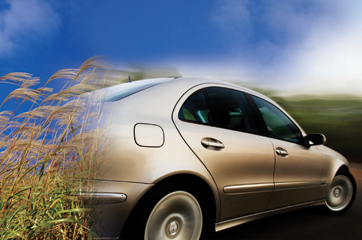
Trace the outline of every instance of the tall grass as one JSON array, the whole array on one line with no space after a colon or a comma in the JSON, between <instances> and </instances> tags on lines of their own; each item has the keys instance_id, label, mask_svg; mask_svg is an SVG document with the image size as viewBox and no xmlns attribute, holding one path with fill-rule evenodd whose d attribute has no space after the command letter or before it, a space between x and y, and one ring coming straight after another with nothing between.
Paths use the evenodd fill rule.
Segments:
<instances>
[{"instance_id":1,"label":"tall grass","mask_svg":"<svg viewBox=\"0 0 362 240\"><path fill-rule=\"evenodd\" d=\"M7 96L1 106L8 101L15 102L14 111L0 111L0 239L92 239L92 209L89 200L80 196L79 191L82 186L82 179L95 178L98 161L105 153L103 137L105 132L97 125L101 106L85 93L101 88L106 84L104 80L106 73L98 63L96 59L89 59L78 69L66 69L56 72L46 83L43 87L34 88L41 81L26 73L10 73L0 78L0 84L14 84L19 86ZM63 81L67 80L64 86L60 91L53 93L51 88L47 87L51 81ZM31 104L29 111L16 114L16 109L22 104Z\"/></svg>"}]
</instances>

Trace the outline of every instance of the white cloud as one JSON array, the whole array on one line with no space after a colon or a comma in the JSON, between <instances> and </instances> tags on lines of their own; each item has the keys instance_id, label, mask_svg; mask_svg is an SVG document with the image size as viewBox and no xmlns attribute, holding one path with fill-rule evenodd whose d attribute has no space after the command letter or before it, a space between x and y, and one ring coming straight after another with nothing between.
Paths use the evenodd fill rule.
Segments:
<instances>
[{"instance_id":1,"label":"white cloud","mask_svg":"<svg viewBox=\"0 0 362 240\"><path fill-rule=\"evenodd\" d=\"M327 93L336 92L345 92L357 94L362 94L362 14L362 1L328 1L324 0L314 1L279 1L223 1L219 3L218 9L214 12L212 20L220 28L225 40L225 47L229 49L231 58L230 62L238 63L244 69L239 71L241 76L245 76L252 80L273 88L306 92L323 92Z\"/></svg>"},{"instance_id":2,"label":"white cloud","mask_svg":"<svg viewBox=\"0 0 362 240\"><path fill-rule=\"evenodd\" d=\"M362 16L359 15L362 10L362 2L347 2L353 5L348 5L340 6L341 16L338 21L320 22L310 33L303 43L293 48L286 49L289 51L287 59L289 59L289 75L284 77L291 77L290 75L297 73L295 77L296 81L290 83L291 87L299 88L306 87L311 91L338 92L347 92L355 94L362 94Z\"/></svg>"},{"instance_id":3,"label":"white cloud","mask_svg":"<svg viewBox=\"0 0 362 240\"><path fill-rule=\"evenodd\" d=\"M41 0L12 0L7 2L7 8L0 11L0 56L12 53L17 48L22 44L31 41L37 41L42 40L50 35L57 32L58 28L60 25L60 16L53 10L48 2Z\"/></svg>"},{"instance_id":4,"label":"white cloud","mask_svg":"<svg viewBox=\"0 0 362 240\"><path fill-rule=\"evenodd\" d=\"M234 55L245 56L250 60L261 61L263 58L265 63L273 59L274 55L280 55L280 51L287 46L299 43L305 39L316 20L320 21L328 16L328 5L325 3L327 9L323 9L324 6L318 2L294 0L294 1L287 0L269 1L246 1L233 0L231 1L220 1L215 10L212 16L212 20L221 31L225 45Z\"/></svg>"}]
</instances>

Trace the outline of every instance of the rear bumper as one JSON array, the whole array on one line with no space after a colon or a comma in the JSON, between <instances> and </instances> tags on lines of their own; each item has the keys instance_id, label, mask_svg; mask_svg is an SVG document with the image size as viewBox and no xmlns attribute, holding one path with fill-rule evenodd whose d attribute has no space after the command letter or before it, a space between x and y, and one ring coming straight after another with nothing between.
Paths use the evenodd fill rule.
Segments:
<instances>
[{"instance_id":1,"label":"rear bumper","mask_svg":"<svg viewBox=\"0 0 362 240\"><path fill-rule=\"evenodd\" d=\"M80 194L87 198L91 199L92 208L93 208L95 212L92 226L96 235L95 239L118 239L118 238L127 219L134 207L147 190L153 186L153 184L149 184L128 182L121 182L97 180L87 180L85 190Z\"/></svg>"}]
</instances>

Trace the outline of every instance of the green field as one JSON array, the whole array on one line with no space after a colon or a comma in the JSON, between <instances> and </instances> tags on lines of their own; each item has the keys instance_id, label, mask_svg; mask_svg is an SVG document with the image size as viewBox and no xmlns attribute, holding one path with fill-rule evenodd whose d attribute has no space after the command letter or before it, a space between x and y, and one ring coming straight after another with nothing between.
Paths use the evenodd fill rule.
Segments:
<instances>
[{"instance_id":1,"label":"green field","mask_svg":"<svg viewBox=\"0 0 362 240\"><path fill-rule=\"evenodd\" d=\"M358 162L362 162L362 146L359 141L362 137L362 99L356 96L342 95L326 95L322 96L312 95L281 97L269 92L265 93L284 108L300 125L307 133L323 133L327 139L326 146L330 147L347 157L349 161Z\"/></svg>"}]
</instances>

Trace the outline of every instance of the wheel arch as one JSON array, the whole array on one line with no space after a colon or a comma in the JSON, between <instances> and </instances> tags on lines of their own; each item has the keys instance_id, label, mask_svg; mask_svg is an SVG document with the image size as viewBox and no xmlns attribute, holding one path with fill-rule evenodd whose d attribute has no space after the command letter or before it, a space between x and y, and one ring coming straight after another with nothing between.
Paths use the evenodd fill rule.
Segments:
<instances>
[{"instance_id":1,"label":"wheel arch","mask_svg":"<svg viewBox=\"0 0 362 240\"><path fill-rule=\"evenodd\" d=\"M197 195L202 197L200 205L201 204L209 210L212 210L208 214L209 216L213 216L216 222L217 216L217 208L218 204L211 187L205 180L198 176L192 174L184 173L182 174L178 174L159 179L155 182L153 186L145 192L135 205L129 215L125 223L124 227L127 229L130 223L137 214L139 210L145 202L148 197L153 194L153 192L167 184L171 184L188 186L192 186L192 188L196 188L200 190L200 194ZM209 200L212 199L212 201Z\"/></svg>"},{"instance_id":2,"label":"wheel arch","mask_svg":"<svg viewBox=\"0 0 362 240\"><path fill-rule=\"evenodd\" d=\"M197 188L199 188L202 193L203 196L208 199L213 199L213 201L209 201L209 206L207 207L213 207L211 208L215 210L215 215L217 215L217 199L214 194L211 187L205 180L200 177L193 174L187 173L182 173L173 175L163 178L159 179L155 182L153 183L154 185L149 189L143 195L137 203L134 208L135 209L139 203L149 195L157 188L162 187L162 185L172 182L176 184L181 184L186 186L191 185Z\"/></svg>"},{"instance_id":3,"label":"wheel arch","mask_svg":"<svg viewBox=\"0 0 362 240\"><path fill-rule=\"evenodd\" d=\"M167 178L159 179L152 188L147 191L149 192L153 188L158 187L168 182L175 182L186 185L191 185L195 186L200 189L200 190L207 199L213 199L213 201L209 201L210 206L208 207L213 207L214 210L216 215L216 210L217 202L216 204L217 199L211 187L205 180L198 176L192 174L186 173L182 173L184 174L178 174L166 177Z\"/></svg>"},{"instance_id":4,"label":"wheel arch","mask_svg":"<svg viewBox=\"0 0 362 240\"><path fill-rule=\"evenodd\" d=\"M351 179L350 179L353 185L354 195L356 195L357 187L357 185L354 177L351 173L348 166L344 165L342 165L336 172L335 176L340 175L349 175ZM356 196L353 196L353 200L355 197Z\"/></svg>"},{"instance_id":5,"label":"wheel arch","mask_svg":"<svg viewBox=\"0 0 362 240\"><path fill-rule=\"evenodd\" d=\"M350 208L354 201L356 196L357 186L356 187L356 182L352 174L351 174L347 165L341 165L336 172L331 183L330 189L328 194L327 194L325 210L326 211L330 214L340 214L345 212ZM333 200L334 199L338 199L336 198L340 195L332 197L335 195L330 192L334 191L332 189L333 186L337 186L336 184L332 185L336 178L337 180L342 181L338 179L344 179L340 177L345 177L349 179L349 180L350 181L343 180L346 184L339 182L338 183L339 188L341 188L341 192L349 192L348 188L349 189L353 192L349 200L343 200L343 201L339 203ZM352 188L351 190L348 186L348 181L352 184ZM329 202L329 200L331 204L329 207ZM338 205L334 204L338 203ZM344 195L341 194L340 196ZM343 204L346 203L345 205Z\"/></svg>"},{"instance_id":6,"label":"wheel arch","mask_svg":"<svg viewBox=\"0 0 362 240\"><path fill-rule=\"evenodd\" d=\"M350 172L348 166L344 165L341 165L336 172L335 175L337 175L345 173L349 173Z\"/></svg>"}]
</instances>

